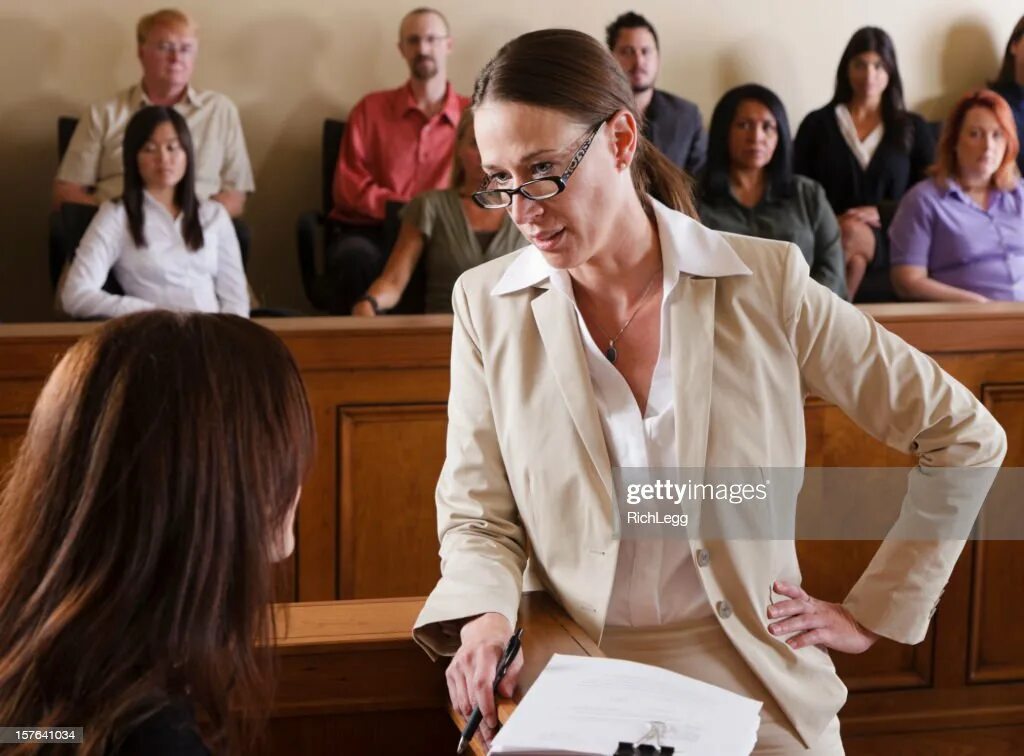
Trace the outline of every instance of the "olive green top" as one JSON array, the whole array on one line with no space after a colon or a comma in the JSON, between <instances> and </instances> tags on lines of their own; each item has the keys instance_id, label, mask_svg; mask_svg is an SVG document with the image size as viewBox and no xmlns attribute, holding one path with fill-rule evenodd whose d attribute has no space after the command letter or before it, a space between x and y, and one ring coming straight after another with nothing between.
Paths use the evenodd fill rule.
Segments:
<instances>
[{"instance_id":1,"label":"olive green top","mask_svg":"<svg viewBox=\"0 0 1024 756\"><path fill-rule=\"evenodd\" d=\"M452 313L451 298L455 281L463 272L484 262L498 258L527 244L506 212L494 210L504 215L503 222L486 247L482 248L477 234L473 231L463 210L458 192L453 189L427 191L417 196L404 207L400 216L402 220L415 226L425 237L423 252L425 256L426 278L425 310L429 313Z\"/></svg>"},{"instance_id":2,"label":"olive green top","mask_svg":"<svg viewBox=\"0 0 1024 756\"><path fill-rule=\"evenodd\" d=\"M794 194L786 198L766 190L764 198L753 208L744 207L731 193L727 197L710 202L705 199L700 202L699 213L701 222L712 229L769 239L793 242L799 246L810 268L811 277L846 299L845 266L839 225L822 187L817 182L802 176L794 176Z\"/></svg>"}]
</instances>

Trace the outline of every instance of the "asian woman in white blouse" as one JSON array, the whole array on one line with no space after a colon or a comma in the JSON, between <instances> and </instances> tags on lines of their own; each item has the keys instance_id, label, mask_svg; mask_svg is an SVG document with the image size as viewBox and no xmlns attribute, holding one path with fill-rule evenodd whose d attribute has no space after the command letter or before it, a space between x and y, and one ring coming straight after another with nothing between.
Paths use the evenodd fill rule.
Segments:
<instances>
[{"instance_id":1,"label":"asian woman in white blouse","mask_svg":"<svg viewBox=\"0 0 1024 756\"><path fill-rule=\"evenodd\" d=\"M124 197L103 204L86 232L71 264L61 296L64 311L75 318L105 318L148 309L217 312L248 316L250 305L238 240L228 212L216 201L199 200L195 193L194 155L191 137L185 119L171 107L148 106L139 110L127 124L124 141ZM112 270L125 293L117 296L102 288Z\"/></svg>"}]
</instances>

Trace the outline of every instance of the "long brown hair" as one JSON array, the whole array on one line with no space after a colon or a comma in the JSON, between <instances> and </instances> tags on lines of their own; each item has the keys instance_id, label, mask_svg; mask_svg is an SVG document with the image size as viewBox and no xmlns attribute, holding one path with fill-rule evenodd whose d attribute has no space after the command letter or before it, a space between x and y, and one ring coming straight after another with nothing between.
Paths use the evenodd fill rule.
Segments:
<instances>
[{"instance_id":1,"label":"long brown hair","mask_svg":"<svg viewBox=\"0 0 1024 756\"><path fill-rule=\"evenodd\" d=\"M1011 49L1024 35L1024 15L1018 21L1013 30L1007 42L1002 63L996 78L991 84L992 87L1004 87L1016 84L1016 61Z\"/></svg>"},{"instance_id":2,"label":"long brown hair","mask_svg":"<svg viewBox=\"0 0 1024 756\"><path fill-rule=\"evenodd\" d=\"M271 695L270 649L273 638L271 562L312 453L313 433L309 407L297 367L281 340L265 329L238 316L155 312L112 320L75 344L61 359L39 396L25 437L0 494L0 722L35 726L83 724L86 741L77 754L101 756L130 729L177 697L186 697L196 710L203 738L213 751L248 752L257 739ZM36 753L39 746L25 746L14 753Z\"/></svg>"},{"instance_id":3,"label":"long brown hair","mask_svg":"<svg viewBox=\"0 0 1024 756\"><path fill-rule=\"evenodd\" d=\"M547 108L564 113L582 125L593 127L622 109L628 111L642 124L628 80L613 56L594 38L582 32L566 29L547 29L524 34L505 44L483 68L475 84L473 98L474 108L486 101L511 102ZM696 217L692 194L692 183L688 176L641 134L631 169L633 183L642 202L647 205L647 193L665 204L692 217Z\"/></svg>"},{"instance_id":4,"label":"long brown hair","mask_svg":"<svg viewBox=\"0 0 1024 756\"><path fill-rule=\"evenodd\" d=\"M946 186L951 178L956 179L960 173L956 151L966 115L971 109L979 107L989 110L997 120L1006 138L1006 150L1001 164L992 177L992 185L999 190L1008 191L1017 186L1021 177L1016 162L1020 147L1014 117L1009 105L1001 96L991 90L983 89L966 93L952 109L943 127L936 151L936 160L929 172L940 186Z\"/></svg>"},{"instance_id":5,"label":"long brown hair","mask_svg":"<svg viewBox=\"0 0 1024 756\"><path fill-rule=\"evenodd\" d=\"M474 117L472 108L465 108L462 113L456 129L455 140L449 186L453 189L460 190L467 174L467 170L461 157L461 149L468 139L473 139Z\"/></svg>"}]
</instances>

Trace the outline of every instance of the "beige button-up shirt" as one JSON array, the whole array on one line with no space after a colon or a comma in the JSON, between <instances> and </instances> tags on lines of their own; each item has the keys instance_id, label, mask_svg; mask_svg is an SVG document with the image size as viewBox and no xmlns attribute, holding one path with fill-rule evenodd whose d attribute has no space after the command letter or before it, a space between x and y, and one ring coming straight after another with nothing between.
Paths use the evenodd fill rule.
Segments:
<instances>
[{"instance_id":1,"label":"beige button-up shirt","mask_svg":"<svg viewBox=\"0 0 1024 756\"><path fill-rule=\"evenodd\" d=\"M211 91L201 91L189 87L184 98L173 107L184 116L190 130L195 150L197 195L204 200L223 190L251 192L255 189L252 171L237 108L225 95ZM123 190L123 156L122 145L126 126L133 114L144 106L151 104L139 83L105 102L92 105L80 120L59 169L56 179L95 188L97 198L102 201L119 197Z\"/></svg>"}]
</instances>

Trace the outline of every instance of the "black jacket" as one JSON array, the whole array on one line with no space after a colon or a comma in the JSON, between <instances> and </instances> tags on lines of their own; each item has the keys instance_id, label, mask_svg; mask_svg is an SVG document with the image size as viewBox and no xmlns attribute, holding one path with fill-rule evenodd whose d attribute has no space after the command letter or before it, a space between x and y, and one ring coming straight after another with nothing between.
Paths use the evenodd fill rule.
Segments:
<instances>
[{"instance_id":1,"label":"black jacket","mask_svg":"<svg viewBox=\"0 0 1024 756\"><path fill-rule=\"evenodd\" d=\"M700 112L696 104L663 91L655 89L650 103L644 115L644 135L674 163L692 175L696 174L703 166L706 153L706 139Z\"/></svg>"},{"instance_id":2,"label":"black jacket","mask_svg":"<svg viewBox=\"0 0 1024 756\"><path fill-rule=\"evenodd\" d=\"M877 206L886 228L899 201L908 189L925 177L927 169L934 160L934 141L927 123L917 114L909 112L912 134L910 149L906 150L887 134L876 150L866 169L862 169L840 132L833 105L830 104L807 115L801 124L796 137L794 149L794 172L816 180L822 185L836 214L840 215L853 206Z\"/></svg>"}]
</instances>

